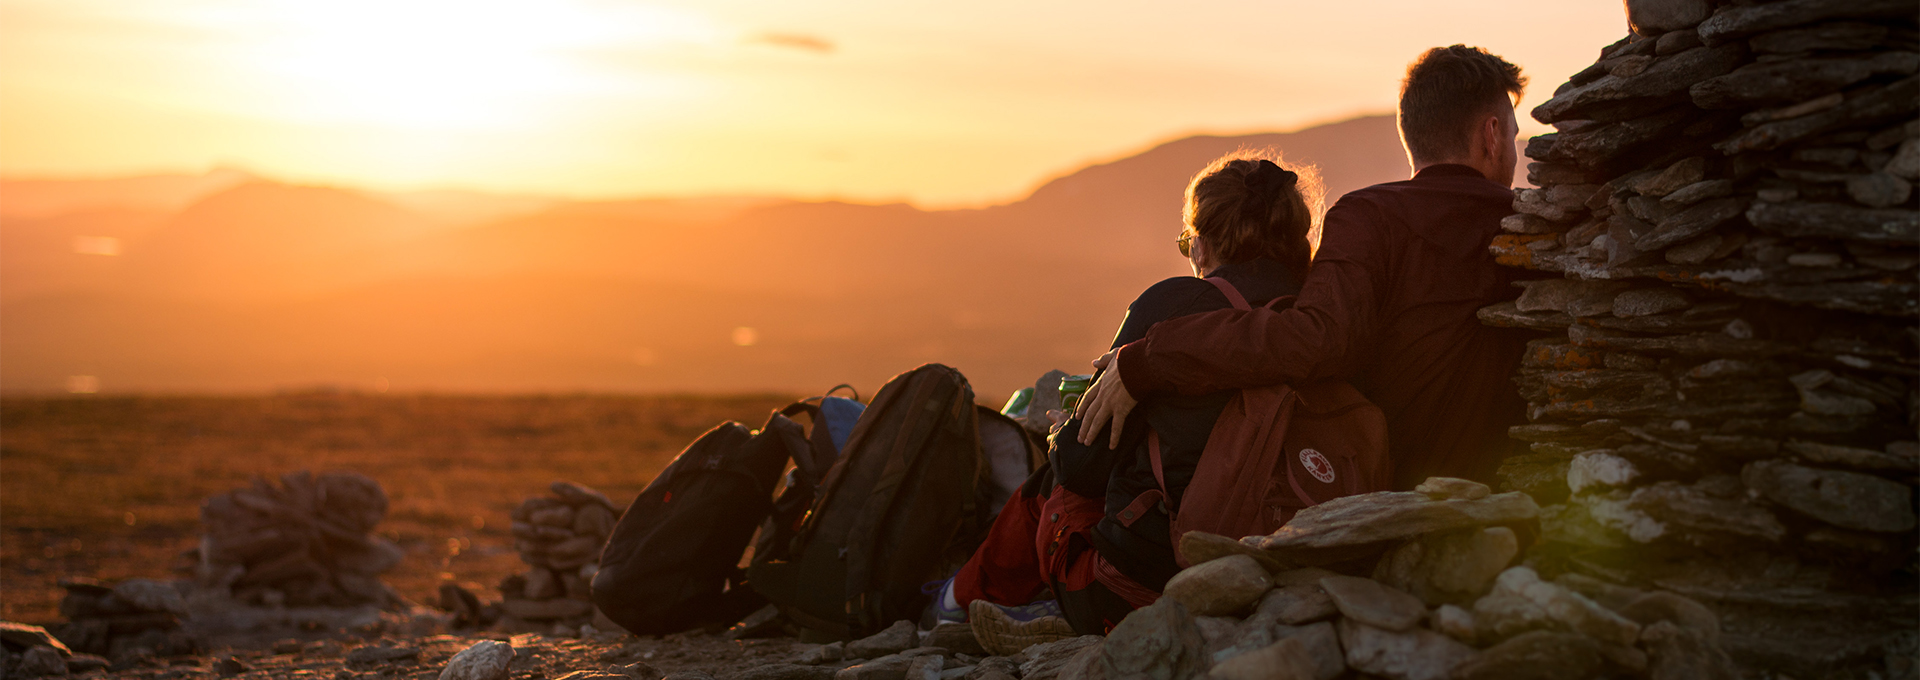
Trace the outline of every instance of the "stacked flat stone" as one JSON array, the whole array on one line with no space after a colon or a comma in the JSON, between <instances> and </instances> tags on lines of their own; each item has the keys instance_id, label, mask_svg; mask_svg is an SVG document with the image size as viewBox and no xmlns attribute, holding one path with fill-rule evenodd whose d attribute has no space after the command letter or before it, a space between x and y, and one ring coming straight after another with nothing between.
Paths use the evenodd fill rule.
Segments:
<instances>
[{"instance_id":1,"label":"stacked flat stone","mask_svg":"<svg viewBox=\"0 0 1920 680\"><path fill-rule=\"evenodd\" d=\"M1459 479L1431 478L1412 492L1384 492L1341 498L1306 509L1273 535L1234 540L1195 532L1182 538L1180 550L1192 565L1170 580L1159 603L1130 615L1107 637L1104 660L1106 677L1169 674L1176 678L1203 675L1220 680L1332 679L1350 671L1395 680L1535 677L1577 679L1603 677L1732 678L1733 666L1719 645L1720 625L1714 613L1683 596L1616 585L1521 558L1536 534L1540 507L1523 492L1492 494L1486 485Z\"/></svg>"},{"instance_id":2,"label":"stacked flat stone","mask_svg":"<svg viewBox=\"0 0 1920 680\"><path fill-rule=\"evenodd\" d=\"M1911 2L1882 0L1786 0L1775 2L1628 2L1637 33L1610 46L1531 114L1558 130L1528 142L1530 189L1522 189L1491 250L1501 264L1561 275L1527 283L1516 301L1480 310L1487 324L1547 331L1527 349L1517 380L1531 422L1512 431L1533 453L1507 460L1501 472L1506 488L1528 492L1545 505L1545 537L1574 570L1610 581L1688 594L1714 607L1727 623L1726 648L1744 665L1823 675L1837 666L1912 667L1920 601L1915 595L1914 491L1920 460L1915 434L1920 302L1920 200L1912 186L1920 176L1920 17Z\"/></svg>"},{"instance_id":3,"label":"stacked flat stone","mask_svg":"<svg viewBox=\"0 0 1920 680\"><path fill-rule=\"evenodd\" d=\"M1612 584L1522 558L1537 532L1540 507L1524 492L1493 494L1485 484L1433 477L1413 492L1384 492L1341 498L1304 510L1274 535L1235 539L1192 532L1178 546L1191 566L1170 579L1157 603L1130 613L1105 637L1084 635L1008 649L1001 634L975 638L961 624L942 624L918 642L909 621L867 639L824 646L797 659L796 664L839 667L832 680L934 680L1090 680L1128 678L1167 680L1330 680L1353 677L1423 680L1642 678L1733 679L1734 665L1720 647L1720 623L1713 611L1681 595ZM777 665L752 680L824 680L824 673Z\"/></svg>"},{"instance_id":4,"label":"stacked flat stone","mask_svg":"<svg viewBox=\"0 0 1920 680\"><path fill-rule=\"evenodd\" d=\"M317 475L302 471L283 475L277 484L257 477L250 486L208 498L201 507L203 533L200 548L199 581L212 590L228 592L241 601L264 605L348 607L370 604L387 608L400 607L402 601L379 577L399 563L404 553L390 542L370 533L388 511L388 498L377 481L353 472L329 472Z\"/></svg>"},{"instance_id":5,"label":"stacked flat stone","mask_svg":"<svg viewBox=\"0 0 1920 680\"><path fill-rule=\"evenodd\" d=\"M513 511L511 528L519 558L530 567L525 573L511 576L500 583L502 615L495 627L512 632L536 632L569 635L578 633L581 626L595 619L589 583L597 572L600 553L619 516L616 508L606 496L595 490L572 482L556 481L550 487L550 495L528 498Z\"/></svg>"},{"instance_id":6,"label":"stacked flat stone","mask_svg":"<svg viewBox=\"0 0 1920 680\"><path fill-rule=\"evenodd\" d=\"M191 654L197 651L195 641L182 630L181 622L188 614L185 598L180 589L181 583L169 583L143 579L128 579L112 585L88 578L68 578L59 583L67 591L59 609L67 622L52 632L76 652L95 654L110 658Z\"/></svg>"}]
</instances>

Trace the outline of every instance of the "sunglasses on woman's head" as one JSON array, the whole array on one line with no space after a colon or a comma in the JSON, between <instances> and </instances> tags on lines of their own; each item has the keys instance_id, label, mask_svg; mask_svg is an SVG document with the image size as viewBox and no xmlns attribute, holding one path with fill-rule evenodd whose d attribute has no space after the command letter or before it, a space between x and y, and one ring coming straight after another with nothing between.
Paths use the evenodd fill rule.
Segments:
<instances>
[{"instance_id":1,"label":"sunglasses on woman's head","mask_svg":"<svg viewBox=\"0 0 1920 680\"><path fill-rule=\"evenodd\" d=\"M1198 234L1194 231L1189 229L1182 232L1180 236L1175 240L1182 257L1191 257L1191 245L1193 238Z\"/></svg>"}]
</instances>

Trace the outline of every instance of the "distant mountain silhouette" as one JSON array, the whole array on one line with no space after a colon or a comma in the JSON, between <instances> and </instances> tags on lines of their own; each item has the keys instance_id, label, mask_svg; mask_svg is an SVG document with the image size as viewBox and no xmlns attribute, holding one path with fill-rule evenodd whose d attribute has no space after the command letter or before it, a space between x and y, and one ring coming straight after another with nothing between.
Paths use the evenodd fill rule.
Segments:
<instances>
[{"instance_id":1,"label":"distant mountain silhouette","mask_svg":"<svg viewBox=\"0 0 1920 680\"><path fill-rule=\"evenodd\" d=\"M222 168L196 175L172 174L89 180L29 179L0 179L0 216L9 219L45 218L78 211L108 209L159 210L169 211L176 210L210 194L257 178L246 171Z\"/></svg>"},{"instance_id":2,"label":"distant mountain silhouette","mask_svg":"<svg viewBox=\"0 0 1920 680\"><path fill-rule=\"evenodd\" d=\"M71 234L111 227L105 212L29 221L0 214L0 263L84 261L93 269L26 268L0 276L0 389L56 390L69 374L97 375L106 390L254 390L312 383L369 386L383 376L398 390L815 390L848 381L869 392L891 375L928 360L952 364L968 375L982 401L995 402L1052 367L1080 373L1106 346L1129 301L1153 281L1187 272L1173 245L1185 184L1210 159L1242 147L1282 149L1289 161L1318 165L1331 199L1360 186L1407 177L1391 116L1374 116L1282 134L1189 137L1047 181L1023 201L984 209L925 211L910 206L796 202L767 197L593 202L545 201L524 197L489 202L463 214L503 216L458 228L421 210L422 198L250 181L207 196L181 210L128 233L117 257L73 253ZM438 195L426 209L459 214L458 195ZM756 343L735 346L736 327L755 328Z\"/></svg>"}]
</instances>

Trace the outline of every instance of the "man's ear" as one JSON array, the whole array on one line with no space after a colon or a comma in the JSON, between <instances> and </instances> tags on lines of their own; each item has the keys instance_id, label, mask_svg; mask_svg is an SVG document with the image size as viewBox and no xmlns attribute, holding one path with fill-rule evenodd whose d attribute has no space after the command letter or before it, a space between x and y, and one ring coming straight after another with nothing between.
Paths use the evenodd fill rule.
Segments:
<instances>
[{"instance_id":1,"label":"man's ear","mask_svg":"<svg viewBox=\"0 0 1920 680\"><path fill-rule=\"evenodd\" d=\"M1502 123L1501 119L1497 114L1484 117L1477 130L1478 137L1476 141L1482 150L1483 157L1491 159L1500 157L1502 141L1501 142ZM1510 140L1504 143L1511 143Z\"/></svg>"}]
</instances>

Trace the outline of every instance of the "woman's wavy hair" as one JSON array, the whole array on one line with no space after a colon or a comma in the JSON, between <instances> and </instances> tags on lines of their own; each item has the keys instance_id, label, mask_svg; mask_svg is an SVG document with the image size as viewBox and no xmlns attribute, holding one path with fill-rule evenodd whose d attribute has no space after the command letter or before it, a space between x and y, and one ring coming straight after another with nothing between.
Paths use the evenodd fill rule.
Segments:
<instances>
[{"instance_id":1,"label":"woman's wavy hair","mask_svg":"<svg viewBox=\"0 0 1920 680\"><path fill-rule=\"evenodd\" d=\"M1199 233L1218 265L1232 264L1267 256L1285 265L1295 277L1304 277L1319 243L1325 192L1316 168L1310 165L1285 165L1277 151L1243 149L1218 158L1193 177L1187 189L1183 217L1187 228Z\"/></svg>"}]
</instances>

